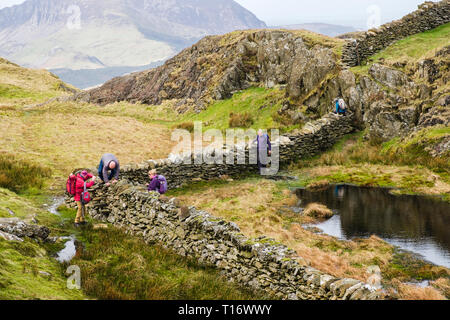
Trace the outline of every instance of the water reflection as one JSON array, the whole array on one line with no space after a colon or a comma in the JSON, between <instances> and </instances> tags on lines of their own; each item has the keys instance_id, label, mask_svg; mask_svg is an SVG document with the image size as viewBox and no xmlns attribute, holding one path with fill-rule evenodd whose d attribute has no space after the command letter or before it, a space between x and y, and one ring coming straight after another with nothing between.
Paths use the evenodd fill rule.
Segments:
<instances>
[{"instance_id":1,"label":"water reflection","mask_svg":"<svg viewBox=\"0 0 450 320\"><path fill-rule=\"evenodd\" d=\"M337 210L338 214L331 219L316 226L326 233L339 238L346 239L376 235L397 246L423 255L427 260L450 268L450 203L421 196L400 195L400 196L390 194L389 189L358 187L346 185L335 185L318 192L311 192L301 189L296 191L303 207L312 202L317 202L327 205L330 209Z\"/></svg>"}]
</instances>

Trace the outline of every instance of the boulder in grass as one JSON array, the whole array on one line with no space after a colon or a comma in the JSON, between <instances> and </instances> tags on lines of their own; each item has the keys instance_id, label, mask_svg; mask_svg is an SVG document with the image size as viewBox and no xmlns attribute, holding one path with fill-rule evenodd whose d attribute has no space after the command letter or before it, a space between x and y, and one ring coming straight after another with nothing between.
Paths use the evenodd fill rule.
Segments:
<instances>
[{"instance_id":1,"label":"boulder in grass","mask_svg":"<svg viewBox=\"0 0 450 320\"><path fill-rule=\"evenodd\" d=\"M32 225L28 224L21 220L17 218L0 218L0 231L8 234L13 235L19 238L23 238L26 237L39 240L46 240L50 234L50 230L46 227L37 225Z\"/></svg>"}]
</instances>

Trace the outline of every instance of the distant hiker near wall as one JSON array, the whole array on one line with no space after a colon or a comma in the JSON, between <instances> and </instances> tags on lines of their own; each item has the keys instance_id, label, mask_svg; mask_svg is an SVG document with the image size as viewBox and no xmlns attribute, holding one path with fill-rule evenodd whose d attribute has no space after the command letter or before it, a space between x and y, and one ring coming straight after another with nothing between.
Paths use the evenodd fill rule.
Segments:
<instances>
[{"instance_id":1,"label":"distant hiker near wall","mask_svg":"<svg viewBox=\"0 0 450 320\"><path fill-rule=\"evenodd\" d=\"M107 153L102 156L99 166L98 171L99 176L104 183L108 186L112 183L114 183L113 184L117 182L119 178L120 169L120 165L118 160L113 154Z\"/></svg>"},{"instance_id":2,"label":"distant hiker near wall","mask_svg":"<svg viewBox=\"0 0 450 320\"><path fill-rule=\"evenodd\" d=\"M341 115L345 116L347 112L347 106L344 99L342 98L336 98L334 101L335 108L335 112L337 115Z\"/></svg>"},{"instance_id":3,"label":"distant hiker near wall","mask_svg":"<svg viewBox=\"0 0 450 320\"><path fill-rule=\"evenodd\" d=\"M260 174L262 174L263 167L264 168L266 168L269 163L269 157L271 154L272 147L271 142L269 136L260 129L258 132L258 137L254 140L254 144L256 141L257 145L257 161Z\"/></svg>"}]
</instances>

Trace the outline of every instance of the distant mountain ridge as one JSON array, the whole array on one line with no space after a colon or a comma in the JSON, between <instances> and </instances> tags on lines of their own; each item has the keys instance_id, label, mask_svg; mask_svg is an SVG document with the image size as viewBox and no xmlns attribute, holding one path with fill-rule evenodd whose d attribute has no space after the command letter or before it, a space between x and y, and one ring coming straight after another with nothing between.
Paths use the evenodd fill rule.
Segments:
<instances>
[{"instance_id":1,"label":"distant mountain ridge","mask_svg":"<svg viewBox=\"0 0 450 320\"><path fill-rule=\"evenodd\" d=\"M128 67L139 67L170 58L182 49L194 43L206 35L222 34L239 29L263 28L267 25L250 12L232 0L53 0L27 0L23 4L5 8L0 10L0 55L23 66L36 68L77 70Z\"/></svg>"}]
</instances>

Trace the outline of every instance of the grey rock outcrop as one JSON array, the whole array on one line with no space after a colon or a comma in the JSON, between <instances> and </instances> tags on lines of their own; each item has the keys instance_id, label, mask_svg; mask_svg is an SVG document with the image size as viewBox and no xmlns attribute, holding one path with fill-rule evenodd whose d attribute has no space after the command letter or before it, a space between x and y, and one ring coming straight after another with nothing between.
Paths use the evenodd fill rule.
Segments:
<instances>
[{"instance_id":1,"label":"grey rock outcrop","mask_svg":"<svg viewBox=\"0 0 450 320\"><path fill-rule=\"evenodd\" d=\"M50 234L50 230L44 226L32 225L28 224L21 220L17 218L0 218L0 232L2 233L2 237L8 240L17 240L25 237L34 239L39 240L46 240Z\"/></svg>"},{"instance_id":2,"label":"grey rock outcrop","mask_svg":"<svg viewBox=\"0 0 450 320\"><path fill-rule=\"evenodd\" d=\"M176 99L180 105L189 104L200 110L214 100L219 100L231 97L233 92L257 85L261 85L270 88L276 85L288 85L288 92L295 98L308 92L325 79L328 74L336 69L338 57L327 45L308 45L298 33L284 30L261 30L259 31L242 31L221 36L210 36L204 38L190 48L184 50L161 66L157 68L113 79L102 86L76 95L75 99L100 104L112 103L118 101L141 102L147 104L159 104L164 100Z\"/></svg>"}]
</instances>

